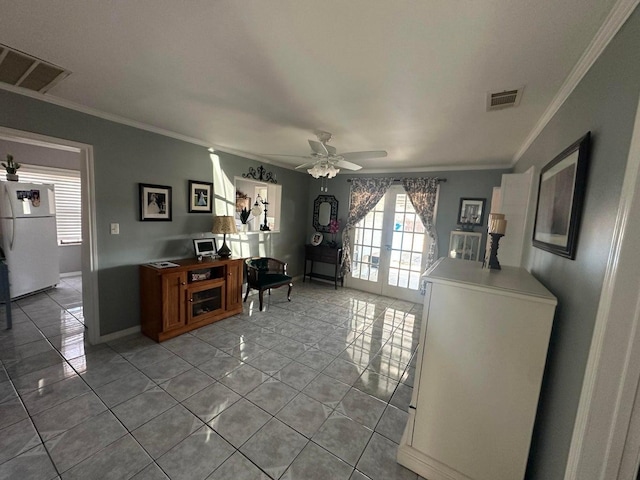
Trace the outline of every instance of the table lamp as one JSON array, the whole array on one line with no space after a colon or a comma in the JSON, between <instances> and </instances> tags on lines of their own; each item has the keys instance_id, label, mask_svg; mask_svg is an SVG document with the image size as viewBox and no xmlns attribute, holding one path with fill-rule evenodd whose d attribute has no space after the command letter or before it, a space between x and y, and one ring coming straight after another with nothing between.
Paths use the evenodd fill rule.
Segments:
<instances>
[{"instance_id":1,"label":"table lamp","mask_svg":"<svg viewBox=\"0 0 640 480\"><path fill-rule=\"evenodd\" d=\"M223 245L218 249L217 254L222 258L229 258L231 255L231 251L226 244L226 234L234 234L238 233L236 228L234 216L214 216L213 220L213 224L211 232L215 234L223 234Z\"/></svg>"}]
</instances>

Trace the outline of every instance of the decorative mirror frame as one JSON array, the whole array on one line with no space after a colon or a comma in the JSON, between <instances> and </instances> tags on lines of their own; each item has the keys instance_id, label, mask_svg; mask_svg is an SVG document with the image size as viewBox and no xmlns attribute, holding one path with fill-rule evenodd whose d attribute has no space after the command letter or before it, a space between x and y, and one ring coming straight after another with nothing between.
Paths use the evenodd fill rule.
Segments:
<instances>
[{"instance_id":1,"label":"decorative mirror frame","mask_svg":"<svg viewBox=\"0 0 640 480\"><path fill-rule=\"evenodd\" d=\"M320 225L319 220L319 213L320 205L326 202L331 205L330 218L329 220L337 220L338 216L338 201L335 196L331 195L319 195L314 202L313 219L312 223L314 228L317 232L329 233L329 225Z\"/></svg>"}]
</instances>

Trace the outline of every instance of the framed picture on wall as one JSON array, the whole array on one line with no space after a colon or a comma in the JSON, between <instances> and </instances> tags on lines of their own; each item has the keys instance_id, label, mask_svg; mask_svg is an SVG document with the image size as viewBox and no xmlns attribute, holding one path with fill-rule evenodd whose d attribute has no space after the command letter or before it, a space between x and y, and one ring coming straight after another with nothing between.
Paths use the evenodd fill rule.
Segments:
<instances>
[{"instance_id":1,"label":"framed picture on wall","mask_svg":"<svg viewBox=\"0 0 640 480\"><path fill-rule=\"evenodd\" d=\"M575 259L579 225L584 201L590 144L590 131L551 161L541 170L539 184L538 196L533 238L533 246L570 259Z\"/></svg>"},{"instance_id":2,"label":"framed picture on wall","mask_svg":"<svg viewBox=\"0 0 640 480\"><path fill-rule=\"evenodd\" d=\"M459 208L458 219L457 223L461 225L481 226L483 222L486 198L461 198Z\"/></svg>"},{"instance_id":3,"label":"framed picture on wall","mask_svg":"<svg viewBox=\"0 0 640 480\"><path fill-rule=\"evenodd\" d=\"M208 182L189 180L189 213L212 213L212 191L213 183Z\"/></svg>"},{"instance_id":4,"label":"framed picture on wall","mask_svg":"<svg viewBox=\"0 0 640 480\"><path fill-rule=\"evenodd\" d=\"M139 183L140 220L145 221L172 221L172 187L167 186Z\"/></svg>"}]
</instances>

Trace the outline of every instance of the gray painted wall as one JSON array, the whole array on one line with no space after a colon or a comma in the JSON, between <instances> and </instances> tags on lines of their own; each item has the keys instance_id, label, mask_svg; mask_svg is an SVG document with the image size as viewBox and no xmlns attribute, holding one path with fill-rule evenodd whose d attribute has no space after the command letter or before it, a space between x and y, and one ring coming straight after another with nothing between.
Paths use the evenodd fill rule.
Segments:
<instances>
[{"instance_id":1,"label":"gray painted wall","mask_svg":"<svg viewBox=\"0 0 640 480\"><path fill-rule=\"evenodd\" d=\"M554 323L528 469L528 478L544 480L563 478L602 286L631 138L633 123L640 91L640 64L637 60L640 49L640 13L637 9L572 94L517 164L515 170L521 172L534 165L538 176L541 167L588 131L592 131L592 151L576 259L572 261L532 247L533 209L528 222L528 231L524 254L524 265L558 297L559 302Z\"/></svg>"},{"instance_id":2,"label":"gray painted wall","mask_svg":"<svg viewBox=\"0 0 640 480\"><path fill-rule=\"evenodd\" d=\"M193 255L192 239L211 229L211 215L187 213L188 179L216 182L215 213L225 213L226 200L235 204L232 179L260 163L232 155L219 154L221 169L215 172L207 148L109 121L23 96L0 90L0 125L7 127L90 144L94 146L98 261L100 331L103 335L139 325L139 300L138 265L153 260L187 257ZM279 183L283 185L282 232L230 241L235 253L242 250L244 255L267 254L290 261L291 274L300 274L305 234L300 225L306 221L308 214L308 175L267 165L267 169L276 173ZM173 222L139 222L138 182L173 186ZM109 235L111 222L120 223L120 235Z\"/></svg>"}]
</instances>

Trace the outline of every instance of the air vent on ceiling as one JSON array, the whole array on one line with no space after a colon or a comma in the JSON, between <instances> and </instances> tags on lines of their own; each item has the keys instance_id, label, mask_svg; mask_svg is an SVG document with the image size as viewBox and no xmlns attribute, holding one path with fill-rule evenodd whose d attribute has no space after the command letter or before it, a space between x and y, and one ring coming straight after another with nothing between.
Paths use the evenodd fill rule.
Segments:
<instances>
[{"instance_id":1,"label":"air vent on ceiling","mask_svg":"<svg viewBox=\"0 0 640 480\"><path fill-rule=\"evenodd\" d=\"M24 88L41 93L45 93L47 91L60 81L68 76L71 72L40 59L23 53L4 45L0 44L0 82Z\"/></svg>"},{"instance_id":2,"label":"air vent on ceiling","mask_svg":"<svg viewBox=\"0 0 640 480\"><path fill-rule=\"evenodd\" d=\"M496 110L519 105L522 93L524 87L521 88L496 92L489 92L487 95L487 111Z\"/></svg>"}]
</instances>

